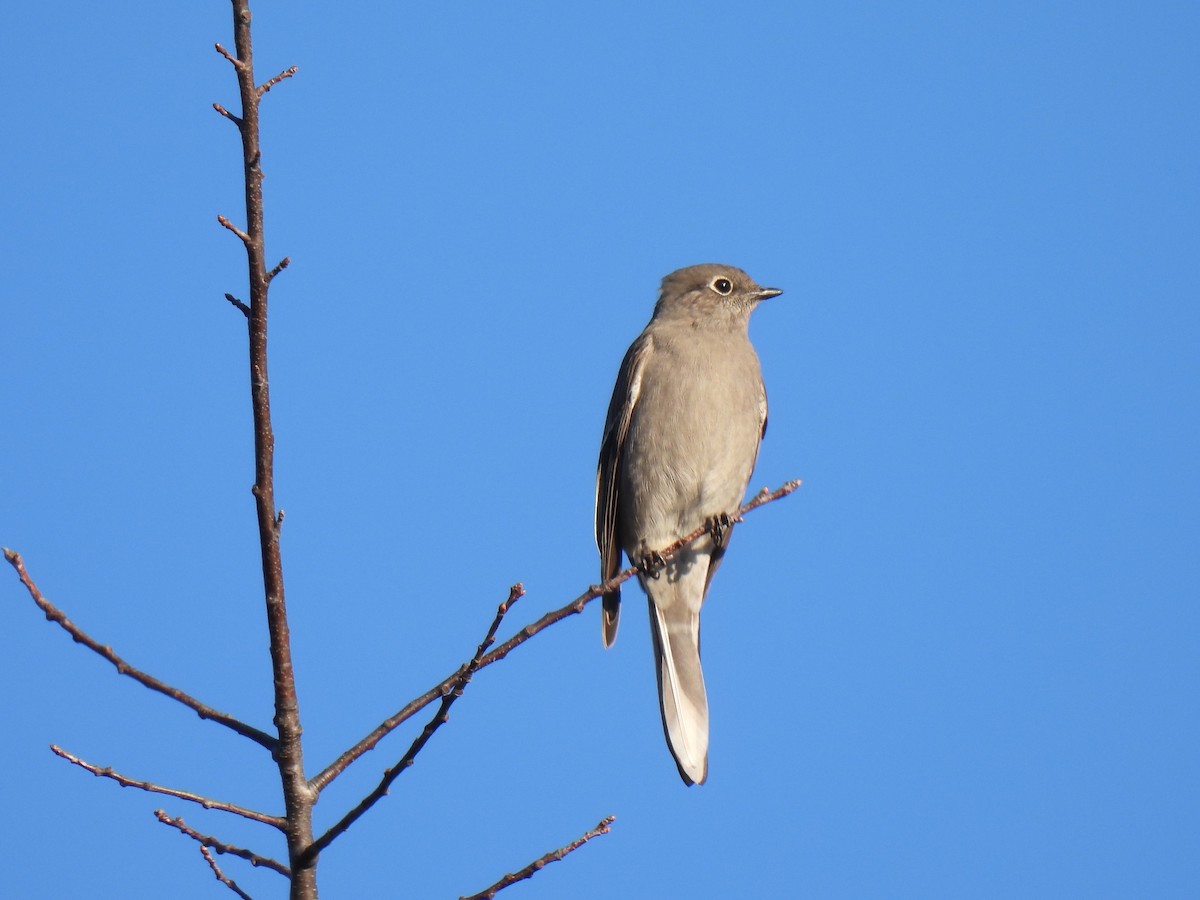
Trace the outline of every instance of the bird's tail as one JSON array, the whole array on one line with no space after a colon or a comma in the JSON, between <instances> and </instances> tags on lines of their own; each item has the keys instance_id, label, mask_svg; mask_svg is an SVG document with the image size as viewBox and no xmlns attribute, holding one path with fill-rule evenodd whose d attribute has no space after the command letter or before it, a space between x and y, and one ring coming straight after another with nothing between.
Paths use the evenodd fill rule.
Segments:
<instances>
[{"instance_id":1,"label":"bird's tail","mask_svg":"<svg viewBox=\"0 0 1200 900\"><path fill-rule=\"evenodd\" d=\"M602 596L602 631L604 647L609 649L615 641L619 624L621 591L618 589Z\"/></svg>"},{"instance_id":2,"label":"bird's tail","mask_svg":"<svg viewBox=\"0 0 1200 900\"><path fill-rule=\"evenodd\" d=\"M668 744L684 782L702 784L707 776L707 754L709 737L708 708L699 651L699 608L691 609L683 602L672 603L663 608L651 600L649 607L662 719Z\"/></svg>"}]
</instances>

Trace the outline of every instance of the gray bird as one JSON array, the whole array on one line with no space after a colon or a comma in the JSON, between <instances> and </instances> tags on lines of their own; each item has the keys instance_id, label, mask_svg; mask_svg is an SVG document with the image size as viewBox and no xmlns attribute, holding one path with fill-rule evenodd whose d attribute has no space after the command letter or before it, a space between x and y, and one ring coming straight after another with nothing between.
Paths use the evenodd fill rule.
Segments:
<instances>
[{"instance_id":1,"label":"gray bird","mask_svg":"<svg viewBox=\"0 0 1200 900\"><path fill-rule=\"evenodd\" d=\"M645 571L638 578L648 598L661 714L668 744L685 784L703 783L707 777L708 707L700 660L700 610L710 583L728 545L732 529L730 516L737 510L750 479L767 422L767 400L757 356L748 336L749 316L760 301L783 292L758 286L742 269L708 263L681 269L665 277L651 320L624 356L607 414L597 470L596 531L603 581L612 578L621 569L621 551ZM606 648L616 639L620 607L620 589L603 596L603 637ZM678 553L663 566L659 551L706 523L711 532Z\"/></svg>"}]
</instances>

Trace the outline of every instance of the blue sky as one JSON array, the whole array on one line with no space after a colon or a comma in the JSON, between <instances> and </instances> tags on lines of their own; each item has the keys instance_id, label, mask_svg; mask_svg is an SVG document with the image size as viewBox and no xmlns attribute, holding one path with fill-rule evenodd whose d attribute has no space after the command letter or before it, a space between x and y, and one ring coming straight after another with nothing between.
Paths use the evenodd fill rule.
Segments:
<instances>
[{"instance_id":1,"label":"blue sky","mask_svg":"<svg viewBox=\"0 0 1200 900\"><path fill-rule=\"evenodd\" d=\"M635 589L617 647L602 652L597 609L565 622L480 675L412 770L321 862L325 897L452 897L476 891L614 813L615 829L506 897L1193 897L1200 893L1200 603L1200 418L1198 7L1190 3L810 4L346 4L341 11L261 0L254 4L258 77L300 66L264 103L268 254L294 260L272 290L272 376L285 570L311 772L467 658L514 580L528 587L505 633L574 597L598 575L591 527L595 458L609 392L624 349L648 319L661 275L692 262L727 261L786 291L751 322L771 398L771 424L752 487L804 478L802 490L741 525L705 607L705 665L713 717L709 784L685 790L661 738L645 618ZM6 213L0 543L20 551L47 596L133 663L263 728L271 723L269 676L254 525L243 319L221 295L245 296L243 252L215 215L243 221L237 133L209 105L237 103L233 75L211 44L232 44L227 3L25 5L0 38L9 102L0 191ZM7 567L1 580L0 763L7 773L0 888L11 897L224 896L190 842L153 820L158 805L200 829L278 856L266 829L89 777L52 756L49 742L128 774L277 812L275 772L260 749L123 679L41 619ZM317 825L334 822L408 746L412 728L384 742L321 797ZM255 897L283 896L279 877L227 860L224 867Z\"/></svg>"}]
</instances>

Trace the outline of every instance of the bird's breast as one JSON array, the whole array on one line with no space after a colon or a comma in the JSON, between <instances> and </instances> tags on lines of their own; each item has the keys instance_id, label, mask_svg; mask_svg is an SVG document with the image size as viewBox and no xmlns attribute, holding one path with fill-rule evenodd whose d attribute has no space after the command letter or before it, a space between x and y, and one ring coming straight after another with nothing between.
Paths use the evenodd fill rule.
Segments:
<instances>
[{"instance_id":1,"label":"bird's breast","mask_svg":"<svg viewBox=\"0 0 1200 900\"><path fill-rule=\"evenodd\" d=\"M748 340L671 342L655 338L654 353L646 367L623 450L620 518L623 542L659 547L698 527L707 517L736 509L750 477L759 444L765 401L757 357Z\"/></svg>"}]
</instances>

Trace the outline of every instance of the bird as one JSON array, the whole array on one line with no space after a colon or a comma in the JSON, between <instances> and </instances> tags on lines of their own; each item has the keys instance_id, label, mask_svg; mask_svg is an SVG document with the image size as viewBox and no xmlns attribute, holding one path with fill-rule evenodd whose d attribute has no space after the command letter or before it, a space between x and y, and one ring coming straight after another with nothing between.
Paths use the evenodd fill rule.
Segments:
<instances>
[{"instance_id":1,"label":"bird","mask_svg":"<svg viewBox=\"0 0 1200 900\"><path fill-rule=\"evenodd\" d=\"M700 611L713 577L728 547L737 510L748 485L767 426L767 397L757 354L747 335L750 315L761 301L782 294L780 289L761 287L738 267L704 263L680 269L664 277L650 321L625 354L609 404L597 467L595 528L603 583L620 572L622 551L639 570L639 583L647 596L661 717L667 743L685 785L704 784L708 773L709 715L700 657ZM620 587L602 595L602 632L604 647L613 645L619 625ZM705 524L709 532L665 561L659 551Z\"/></svg>"}]
</instances>

